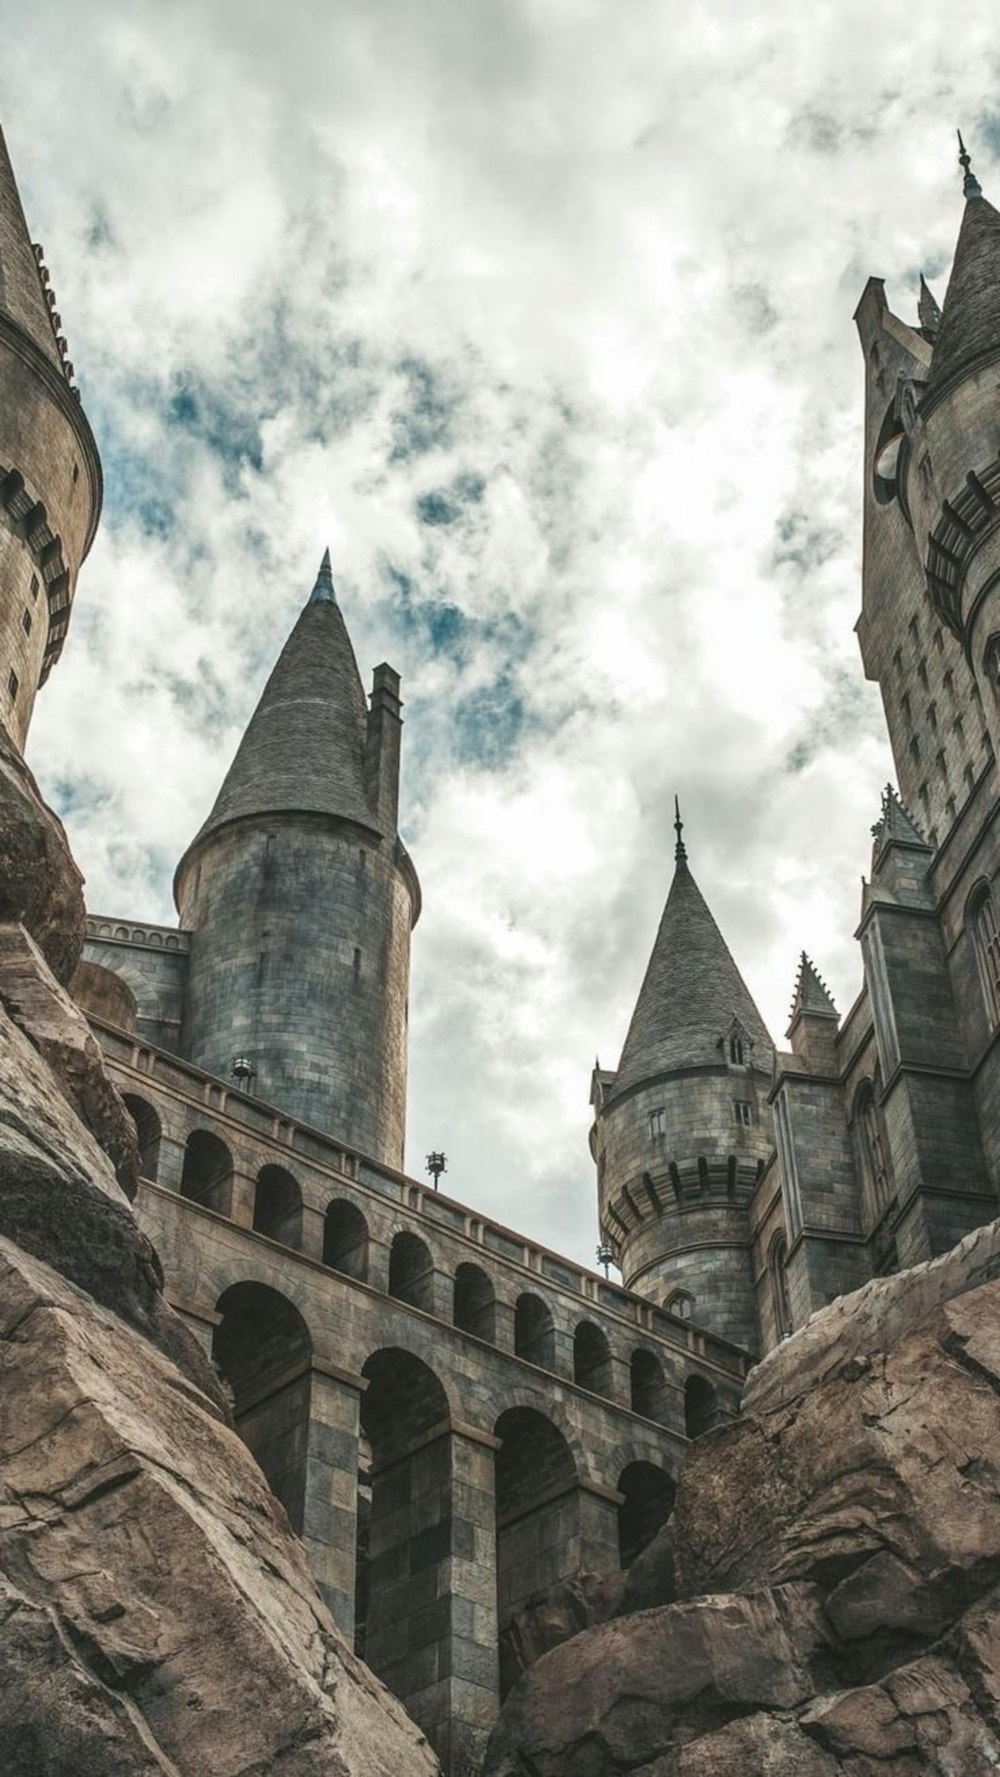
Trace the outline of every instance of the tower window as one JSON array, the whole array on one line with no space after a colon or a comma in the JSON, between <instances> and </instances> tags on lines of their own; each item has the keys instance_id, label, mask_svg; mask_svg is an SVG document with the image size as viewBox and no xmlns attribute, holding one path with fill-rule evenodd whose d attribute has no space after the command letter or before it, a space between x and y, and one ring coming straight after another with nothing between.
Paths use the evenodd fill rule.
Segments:
<instances>
[{"instance_id":1,"label":"tower window","mask_svg":"<svg viewBox=\"0 0 1000 1777\"><path fill-rule=\"evenodd\" d=\"M926 662L922 657L918 664L917 671L921 686L925 689L929 689L929 681Z\"/></svg>"},{"instance_id":2,"label":"tower window","mask_svg":"<svg viewBox=\"0 0 1000 1777\"><path fill-rule=\"evenodd\" d=\"M39 583L37 574L33 574L30 583L30 592L33 600L37 598L39 587Z\"/></svg>"},{"instance_id":3,"label":"tower window","mask_svg":"<svg viewBox=\"0 0 1000 1777\"><path fill-rule=\"evenodd\" d=\"M19 682L18 677L15 671L11 669L8 674L7 687L8 693L12 703L16 700L19 689Z\"/></svg>"},{"instance_id":4,"label":"tower window","mask_svg":"<svg viewBox=\"0 0 1000 1777\"><path fill-rule=\"evenodd\" d=\"M360 948L354 948L353 969L356 977L360 977L362 960L362 953Z\"/></svg>"},{"instance_id":5,"label":"tower window","mask_svg":"<svg viewBox=\"0 0 1000 1777\"><path fill-rule=\"evenodd\" d=\"M753 1114L751 1102L747 1101L735 1100L734 1107L735 1122L743 1126L751 1126L753 1122Z\"/></svg>"},{"instance_id":6,"label":"tower window","mask_svg":"<svg viewBox=\"0 0 1000 1777\"><path fill-rule=\"evenodd\" d=\"M21 621L23 630L26 634L30 634L32 626L32 619L30 611L25 607L22 611L22 616Z\"/></svg>"},{"instance_id":7,"label":"tower window","mask_svg":"<svg viewBox=\"0 0 1000 1777\"><path fill-rule=\"evenodd\" d=\"M78 481L80 472L78 463L74 463L72 474L72 480L75 485Z\"/></svg>"},{"instance_id":8,"label":"tower window","mask_svg":"<svg viewBox=\"0 0 1000 1777\"><path fill-rule=\"evenodd\" d=\"M946 809L948 816L951 821L955 820L957 813L957 808L955 796L948 796L946 804Z\"/></svg>"},{"instance_id":9,"label":"tower window","mask_svg":"<svg viewBox=\"0 0 1000 1777\"><path fill-rule=\"evenodd\" d=\"M972 897L968 917L979 967L987 1013L991 1027L995 1027L1000 1019L1000 940L991 890L985 883Z\"/></svg>"},{"instance_id":10,"label":"tower window","mask_svg":"<svg viewBox=\"0 0 1000 1777\"><path fill-rule=\"evenodd\" d=\"M922 810L925 817L929 817L930 807L928 788L926 782L921 784L918 792Z\"/></svg>"},{"instance_id":11,"label":"tower window","mask_svg":"<svg viewBox=\"0 0 1000 1777\"><path fill-rule=\"evenodd\" d=\"M1000 697L1000 635L995 634L989 638L985 649L983 662L985 677L993 692L994 696Z\"/></svg>"},{"instance_id":12,"label":"tower window","mask_svg":"<svg viewBox=\"0 0 1000 1777\"><path fill-rule=\"evenodd\" d=\"M928 707L927 714L928 722L932 732L937 732L938 724L936 705L932 702Z\"/></svg>"},{"instance_id":13,"label":"tower window","mask_svg":"<svg viewBox=\"0 0 1000 1777\"><path fill-rule=\"evenodd\" d=\"M919 631L918 623L916 616L912 616L908 625L910 635L914 642L918 641Z\"/></svg>"},{"instance_id":14,"label":"tower window","mask_svg":"<svg viewBox=\"0 0 1000 1777\"><path fill-rule=\"evenodd\" d=\"M939 625L934 632L933 640L938 652L943 653L944 648L943 635L942 629Z\"/></svg>"},{"instance_id":15,"label":"tower window","mask_svg":"<svg viewBox=\"0 0 1000 1777\"><path fill-rule=\"evenodd\" d=\"M735 1065L745 1065L745 1046L743 1038L735 1034L730 1037L729 1048L730 1062Z\"/></svg>"},{"instance_id":16,"label":"tower window","mask_svg":"<svg viewBox=\"0 0 1000 1777\"><path fill-rule=\"evenodd\" d=\"M665 1133L665 1110L660 1107L649 1112L649 1130L651 1139L655 1140L662 1137Z\"/></svg>"},{"instance_id":17,"label":"tower window","mask_svg":"<svg viewBox=\"0 0 1000 1777\"><path fill-rule=\"evenodd\" d=\"M943 676L943 681L944 687L949 697L954 701L955 696L953 671L949 668L945 672Z\"/></svg>"},{"instance_id":18,"label":"tower window","mask_svg":"<svg viewBox=\"0 0 1000 1777\"><path fill-rule=\"evenodd\" d=\"M667 1311L681 1319L688 1321L692 1318L695 1298L690 1293L683 1291L676 1291L668 1300L666 1304Z\"/></svg>"},{"instance_id":19,"label":"tower window","mask_svg":"<svg viewBox=\"0 0 1000 1777\"><path fill-rule=\"evenodd\" d=\"M901 708L904 718L908 724L912 722L911 705L909 695L904 693L901 698Z\"/></svg>"},{"instance_id":20,"label":"tower window","mask_svg":"<svg viewBox=\"0 0 1000 1777\"><path fill-rule=\"evenodd\" d=\"M965 780L967 788L970 793L975 789L975 774L973 766L970 763L965 765L964 772Z\"/></svg>"},{"instance_id":21,"label":"tower window","mask_svg":"<svg viewBox=\"0 0 1000 1777\"><path fill-rule=\"evenodd\" d=\"M855 1112L859 1130L865 1172L877 1217L888 1206L893 1194L891 1176L883 1142L880 1117L872 1084L868 1081L859 1091Z\"/></svg>"},{"instance_id":22,"label":"tower window","mask_svg":"<svg viewBox=\"0 0 1000 1777\"><path fill-rule=\"evenodd\" d=\"M900 649L895 649L893 656L893 664L897 673L902 673L902 657Z\"/></svg>"},{"instance_id":23,"label":"tower window","mask_svg":"<svg viewBox=\"0 0 1000 1777\"><path fill-rule=\"evenodd\" d=\"M946 758L943 751L939 751L936 758L936 762L939 772L946 782L948 777Z\"/></svg>"},{"instance_id":24,"label":"tower window","mask_svg":"<svg viewBox=\"0 0 1000 1777\"><path fill-rule=\"evenodd\" d=\"M914 763L919 763L920 753L919 741L916 735L910 737L909 748L910 755Z\"/></svg>"},{"instance_id":25,"label":"tower window","mask_svg":"<svg viewBox=\"0 0 1000 1777\"><path fill-rule=\"evenodd\" d=\"M964 724L961 716L957 716L953 724L953 731L959 744L964 746Z\"/></svg>"}]
</instances>

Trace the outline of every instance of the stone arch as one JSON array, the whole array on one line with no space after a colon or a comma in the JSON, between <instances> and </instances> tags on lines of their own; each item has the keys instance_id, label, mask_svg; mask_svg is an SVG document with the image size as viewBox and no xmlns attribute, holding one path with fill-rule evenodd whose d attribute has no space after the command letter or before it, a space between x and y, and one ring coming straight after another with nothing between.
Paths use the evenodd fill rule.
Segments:
<instances>
[{"instance_id":1,"label":"stone arch","mask_svg":"<svg viewBox=\"0 0 1000 1777\"><path fill-rule=\"evenodd\" d=\"M521 1670L514 1617L520 1606L536 1591L547 1589L579 1567L580 1516L577 1466L567 1440L547 1416L531 1406L516 1406L503 1411L493 1428L499 1441L495 1457L495 1484L497 1540L497 1598L501 1696L505 1695Z\"/></svg>"},{"instance_id":2,"label":"stone arch","mask_svg":"<svg viewBox=\"0 0 1000 1777\"><path fill-rule=\"evenodd\" d=\"M601 1329L592 1322L584 1320L578 1323L574 1333L573 1353L574 1381L580 1386L607 1399L613 1399L613 1372L611 1350L606 1336Z\"/></svg>"},{"instance_id":3,"label":"stone arch","mask_svg":"<svg viewBox=\"0 0 1000 1777\"><path fill-rule=\"evenodd\" d=\"M162 1125L157 1109L146 1099L134 1093L122 1093L123 1100L135 1126L139 1150L140 1177L156 1182L158 1174Z\"/></svg>"},{"instance_id":4,"label":"stone arch","mask_svg":"<svg viewBox=\"0 0 1000 1777\"><path fill-rule=\"evenodd\" d=\"M496 1298L492 1283L486 1272L479 1266L470 1262L462 1262L456 1269L454 1284L453 1322L456 1327L490 1343L495 1343Z\"/></svg>"},{"instance_id":5,"label":"stone arch","mask_svg":"<svg viewBox=\"0 0 1000 1777\"><path fill-rule=\"evenodd\" d=\"M451 1632L449 1601L453 1529L453 1499L449 1401L439 1377L419 1356L400 1348L384 1348L372 1354L361 1369L368 1385L361 1399L361 1425L364 1438L359 1496L356 1583L356 1650L429 1733L436 1724L427 1717L428 1661L437 1669L439 1648L449 1643Z\"/></svg>"},{"instance_id":6,"label":"stone arch","mask_svg":"<svg viewBox=\"0 0 1000 1777\"><path fill-rule=\"evenodd\" d=\"M548 1305L541 1297L526 1291L518 1296L515 1308L515 1355L551 1372L555 1369L555 1331L553 1317Z\"/></svg>"},{"instance_id":7,"label":"stone arch","mask_svg":"<svg viewBox=\"0 0 1000 1777\"><path fill-rule=\"evenodd\" d=\"M862 1175L869 1196L873 1223L879 1220L895 1196L888 1150L878 1097L878 1070L875 1077L862 1080L854 1095L851 1119L855 1141L860 1154Z\"/></svg>"},{"instance_id":8,"label":"stone arch","mask_svg":"<svg viewBox=\"0 0 1000 1777\"><path fill-rule=\"evenodd\" d=\"M683 1320L690 1321L693 1317L695 1302L695 1297L687 1290L676 1290L670 1296L665 1305L666 1311Z\"/></svg>"},{"instance_id":9,"label":"stone arch","mask_svg":"<svg viewBox=\"0 0 1000 1777\"><path fill-rule=\"evenodd\" d=\"M627 1568L651 1541L670 1515L676 1494L676 1481L667 1471L646 1460L638 1460L627 1464L618 1481L618 1490L623 1496L618 1512L619 1555L622 1568Z\"/></svg>"},{"instance_id":10,"label":"stone arch","mask_svg":"<svg viewBox=\"0 0 1000 1777\"><path fill-rule=\"evenodd\" d=\"M254 1230L283 1245L297 1250L301 1249L302 1209L302 1196L298 1181L285 1167L271 1163L261 1168L255 1186L253 1221Z\"/></svg>"},{"instance_id":11,"label":"stone arch","mask_svg":"<svg viewBox=\"0 0 1000 1777\"><path fill-rule=\"evenodd\" d=\"M698 1374L692 1374L686 1380L684 1393L685 1415L685 1429L687 1437L692 1440L703 1435L717 1424L719 1419L718 1390L708 1379Z\"/></svg>"},{"instance_id":12,"label":"stone arch","mask_svg":"<svg viewBox=\"0 0 1000 1777\"><path fill-rule=\"evenodd\" d=\"M662 1425L670 1424L670 1404L663 1365L658 1356L647 1348L636 1348L630 1357L630 1402L632 1410L646 1418Z\"/></svg>"},{"instance_id":13,"label":"stone arch","mask_svg":"<svg viewBox=\"0 0 1000 1777\"><path fill-rule=\"evenodd\" d=\"M223 1215L229 1215L231 1206L233 1163L231 1154L224 1141L212 1131L197 1128L188 1136L185 1149L180 1189L180 1195L203 1205Z\"/></svg>"},{"instance_id":14,"label":"stone arch","mask_svg":"<svg viewBox=\"0 0 1000 1777\"><path fill-rule=\"evenodd\" d=\"M235 1427L263 1470L273 1492L281 1501L295 1530L301 1534L305 1504L312 1339L304 1317L289 1299L268 1285L246 1281L230 1285L219 1297L215 1308L222 1317L213 1334L212 1355L232 1394Z\"/></svg>"},{"instance_id":15,"label":"stone arch","mask_svg":"<svg viewBox=\"0 0 1000 1777\"><path fill-rule=\"evenodd\" d=\"M994 1029L1000 1021L1000 937L991 884L984 876L973 887L966 902L965 925L972 941L989 1029Z\"/></svg>"},{"instance_id":16,"label":"stone arch","mask_svg":"<svg viewBox=\"0 0 1000 1777\"><path fill-rule=\"evenodd\" d=\"M331 1269L357 1281L367 1282L369 1262L369 1230L367 1221L361 1210L352 1202L346 1199L335 1199L328 1204L324 1220L323 1263Z\"/></svg>"},{"instance_id":17,"label":"stone arch","mask_svg":"<svg viewBox=\"0 0 1000 1777\"><path fill-rule=\"evenodd\" d=\"M393 1237L389 1259L389 1294L407 1305L433 1313L434 1303L434 1266L430 1249L419 1236L408 1230L401 1230Z\"/></svg>"},{"instance_id":18,"label":"stone arch","mask_svg":"<svg viewBox=\"0 0 1000 1777\"><path fill-rule=\"evenodd\" d=\"M787 1337L793 1329L787 1277L787 1241L783 1232L778 1232L771 1241L768 1254L768 1269L776 1331L779 1338Z\"/></svg>"}]
</instances>

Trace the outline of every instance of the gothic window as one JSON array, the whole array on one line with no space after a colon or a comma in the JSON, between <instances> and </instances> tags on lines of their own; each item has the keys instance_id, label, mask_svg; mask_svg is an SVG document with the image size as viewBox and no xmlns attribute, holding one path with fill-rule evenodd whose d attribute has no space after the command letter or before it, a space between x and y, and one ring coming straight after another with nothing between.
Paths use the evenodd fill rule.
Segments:
<instances>
[{"instance_id":1,"label":"gothic window","mask_svg":"<svg viewBox=\"0 0 1000 1777\"><path fill-rule=\"evenodd\" d=\"M12 703L16 701L19 688L19 681L15 671L11 669L8 674L7 687L9 696Z\"/></svg>"},{"instance_id":2,"label":"gothic window","mask_svg":"<svg viewBox=\"0 0 1000 1777\"><path fill-rule=\"evenodd\" d=\"M984 655L984 671L986 679L995 697L1000 698L1000 634L995 634L988 639Z\"/></svg>"},{"instance_id":3,"label":"gothic window","mask_svg":"<svg viewBox=\"0 0 1000 1777\"><path fill-rule=\"evenodd\" d=\"M753 1113L751 1103L747 1101L737 1100L734 1103L734 1113L736 1122L743 1126L750 1126L753 1122Z\"/></svg>"},{"instance_id":4,"label":"gothic window","mask_svg":"<svg viewBox=\"0 0 1000 1777\"><path fill-rule=\"evenodd\" d=\"M919 798L924 816L929 818L930 808L928 787L926 783L922 783L919 789Z\"/></svg>"},{"instance_id":5,"label":"gothic window","mask_svg":"<svg viewBox=\"0 0 1000 1777\"><path fill-rule=\"evenodd\" d=\"M964 724L961 716L957 716L953 724L953 729L956 739L959 744L964 746Z\"/></svg>"},{"instance_id":6,"label":"gothic window","mask_svg":"<svg viewBox=\"0 0 1000 1777\"><path fill-rule=\"evenodd\" d=\"M787 1260L787 1243L784 1235L778 1235L772 1243L769 1256L769 1272L775 1323L780 1337L786 1337L792 1330L792 1320L788 1293L786 1268Z\"/></svg>"},{"instance_id":7,"label":"gothic window","mask_svg":"<svg viewBox=\"0 0 1000 1777\"><path fill-rule=\"evenodd\" d=\"M39 585L38 576L33 573L30 584L30 592L33 600L37 599Z\"/></svg>"},{"instance_id":8,"label":"gothic window","mask_svg":"<svg viewBox=\"0 0 1000 1777\"><path fill-rule=\"evenodd\" d=\"M668 1300L666 1304L667 1311L684 1320L691 1320L693 1313L695 1298L689 1292L681 1291L676 1291Z\"/></svg>"},{"instance_id":9,"label":"gothic window","mask_svg":"<svg viewBox=\"0 0 1000 1777\"><path fill-rule=\"evenodd\" d=\"M939 773L946 782L948 776L946 759L943 751L939 751L936 757L936 762Z\"/></svg>"},{"instance_id":10,"label":"gothic window","mask_svg":"<svg viewBox=\"0 0 1000 1777\"><path fill-rule=\"evenodd\" d=\"M902 657L900 649L895 649L893 657L893 664L897 673L902 673Z\"/></svg>"},{"instance_id":11,"label":"gothic window","mask_svg":"<svg viewBox=\"0 0 1000 1777\"><path fill-rule=\"evenodd\" d=\"M739 1035L735 1034L730 1037L729 1046L730 1062L735 1065L743 1065L745 1061L745 1045L743 1039Z\"/></svg>"},{"instance_id":12,"label":"gothic window","mask_svg":"<svg viewBox=\"0 0 1000 1777\"><path fill-rule=\"evenodd\" d=\"M657 1108L649 1113L649 1129L651 1139L655 1140L662 1137L665 1133L665 1112L663 1108Z\"/></svg>"},{"instance_id":13,"label":"gothic window","mask_svg":"<svg viewBox=\"0 0 1000 1777\"><path fill-rule=\"evenodd\" d=\"M969 792L971 793L975 786L975 773L972 764L966 764L964 771L966 785Z\"/></svg>"},{"instance_id":14,"label":"gothic window","mask_svg":"<svg viewBox=\"0 0 1000 1777\"><path fill-rule=\"evenodd\" d=\"M929 686L929 679L925 660L922 657L917 666L918 677L923 688L928 690Z\"/></svg>"},{"instance_id":15,"label":"gothic window","mask_svg":"<svg viewBox=\"0 0 1000 1777\"><path fill-rule=\"evenodd\" d=\"M974 892L969 905L968 922L972 933L988 1017L992 1028L1000 1022L1000 938L990 885L984 882Z\"/></svg>"},{"instance_id":16,"label":"gothic window","mask_svg":"<svg viewBox=\"0 0 1000 1777\"><path fill-rule=\"evenodd\" d=\"M945 671L943 678L943 683L946 691L950 698L954 701L955 695L953 674L950 668Z\"/></svg>"},{"instance_id":17,"label":"gothic window","mask_svg":"<svg viewBox=\"0 0 1000 1777\"><path fill-rule=\"evenodd\" d=\"M32 619L30 611L26 608L23 608L21 620L23 629L26 634L30 634L32 626Z\"/></svg>"},{"instance_id":18,"label":"gothic window","mask_svg":"<svg viewBox=\"0 0 1000 1777\"><path fill-rule=\"evenodd\" d=\"M919 763L920 755L919 741L916 735L912 735L909 741L909 749L910 755L914 763Z\"/></svg>"},{"instance_id":19,"label":"gothic window","mask_svg":"<svg viewBox=\"0 0 1000 1777\"><path fill-rule=\"evenodd\" d=\"M910 724L912 719L910 698L908 694L904 693L901 698L901 709L907 724Z\"/></svg>"},{"instance_id":20,"label":"gothic window","mask_svg":"<svg viewBox=\"0 0 1000 1777\"><path fill-rule=\"evenodd\" d=\"M919 638L919 630L916 616L912 616L908 625L910 636L916 644Z\"/></svg>"},{"instance_id":21,"label":"gothic window","mask_svg":"<svg viewBox=\"0 0 1000 1777\"><path fill-rule=\"evenodd\" d=\"M937 732L938 725L936 705L932 702L928 707L927 713L928 721L931 731L935 733Z\"/></svg>"},{"instance_id":22,"label":"gothic window","mask_svg":"<svg viewBox=\"0 0 1000 1777\"><path fill-rule=\"evenodd\" d=\"M861 1148L864 1169L876 1216L878 1219L892 1199L893 1191L890 1169L886 1152L880 1115L872 1082L866 1082L858 1091L855 1114Z\"/></svg>"}]
</instances>

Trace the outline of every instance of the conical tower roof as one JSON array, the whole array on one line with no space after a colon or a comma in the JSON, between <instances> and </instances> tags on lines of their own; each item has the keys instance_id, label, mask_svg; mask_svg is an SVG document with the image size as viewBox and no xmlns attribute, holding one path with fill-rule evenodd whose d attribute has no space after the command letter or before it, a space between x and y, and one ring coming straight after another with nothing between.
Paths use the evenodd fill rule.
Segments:
<instances>
[{"instance_id":1,"label":"conical tower roof","mask_svg":"<svg viewBox=\"0 0 1000 1777\"><path fill-rule=\"evenodd\" d=\"M1000 353L1000 214L982 194L977 180L966 170L966 203L935 344L928 382L928 392L932 392L963 371L992 354Z\"/></svg>"},{"instance_id":2,"label":"conical tower roof","mask_svg":"<svg viewBox=\"0 0 1000 1777\"><path fill-rule=\"evenodd\" d=\"M0 129L0 311L17 325L62 373L63 368L39 266L32 243L3 134Z\"/></svg>"},{"instance_id":3,"label":"conical tower roof","mask_svg":"<svg viewBox=\"0 0 1000 1777\"><path fill-rule=\"evenodd\" d=\"M766 1068L771 1067L772 1045L764 1024L717 925L689 869L683 844L678 842L676 870L622 1052L614 1092L675 1069L720 1062L720 1044L728 1034L735 1017L754 1044L753 1062Z\"/></svg>"},{"instance_id":4,"label":"conical tower roof","mask_svg":"<svg viewBox=\"0 0 1000 1777\"><path fill-rule=\"evenodd\" d=\"M801 955L790 1014L790 1022L794 1022L800 1014L809 1013L839 1021L839 1015L828 988L808 955L803 951Z\"/></svg>"},{"instance_id":5,"label":"conical tower roof","mask_svg":"<svg viewBox=\"0 0 1000 1777\"><path fill-rule=\"evenodd\" d=\"M378 831L378 823L364 787L364 756L368 707L351 642L335 595L327 550L312 591L269 678L211 812L193 844L233 820L286 812L331 814Z\"/></svg>"}]
</instances>

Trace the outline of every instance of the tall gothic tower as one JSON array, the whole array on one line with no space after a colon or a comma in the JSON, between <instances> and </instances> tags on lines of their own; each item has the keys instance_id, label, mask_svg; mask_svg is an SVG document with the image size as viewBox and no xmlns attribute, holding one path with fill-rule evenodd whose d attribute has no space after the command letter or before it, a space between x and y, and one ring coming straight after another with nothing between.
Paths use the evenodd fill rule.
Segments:
<instances>
[{"instance_id":1,"label":"tall gothic tower","mask_svg":"<svg viewBox=\"0 0 1000 1777\"><path fill-rule=\"evenodd\" d=\"M31 242L4 139L0 132L0 385L4 389L0 410L0 655L4 663L0 695L0 721L19 750L23 749L38 688L58 658L67 628L79 569L92 542L100 514L103 481L96 445L75 389L54 295L40 247Z\"/></svg>"},{"instance_id":2,"label":"tall gothic tower","mask_svg":"<svg viewBox=\"0 0 1000 1777\"><path fill-rule=\"evenodd\" d=\"M405 1124L409 943L420 905L418 880L397 828L401 725L398 675L387 664L376 667L369 704L336 596L327 551L312 592L269 679L209 817L183 857L176 873L175 894L181 925L192 933L181 1050L206 1071L226 1078L238 1057L249 1063L253 1093L392 1166L402 1166Z\"/></svg>"},{"instance_id":3,"label":"tall gothic tower","mask_svg":"<svg viewBox=\"0 0 1000 1777\"><path fill-rule=\"evenodd\" d=\"M768 1093L774 1052L762 1019L689 868L679 820L675 874L616 1072L595 1068L592 1093L595 1116L590 1145L597 1164L601 1230L619 1259L625 1285L710 1330L752 1350L758 1342L747 1206L772 1146Z\"/></svg>"}]
</instances>

